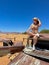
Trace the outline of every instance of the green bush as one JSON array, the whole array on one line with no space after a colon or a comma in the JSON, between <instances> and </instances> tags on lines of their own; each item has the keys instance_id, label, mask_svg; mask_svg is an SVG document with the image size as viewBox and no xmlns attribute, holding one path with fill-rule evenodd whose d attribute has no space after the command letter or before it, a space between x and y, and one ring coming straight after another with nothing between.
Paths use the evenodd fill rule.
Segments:
<instances>
[{"instance_id":1,"label":"green bush","mask_svg":"<svg viewBox=\"0 0 49 65\"><path fill-rule=\"evenodd\" d=\"M41 30L40 33L49 33L49 30Z\"/></svg>"},{"instance_id":2,"label":"green bush","mask_svg":"<svg viewBox=\"0 0 49 65\"><path fill-rule=\"evenodd\" d=\"M21 33L24 34L28 34L25 32Z\"/></svg>"}]
</instances>

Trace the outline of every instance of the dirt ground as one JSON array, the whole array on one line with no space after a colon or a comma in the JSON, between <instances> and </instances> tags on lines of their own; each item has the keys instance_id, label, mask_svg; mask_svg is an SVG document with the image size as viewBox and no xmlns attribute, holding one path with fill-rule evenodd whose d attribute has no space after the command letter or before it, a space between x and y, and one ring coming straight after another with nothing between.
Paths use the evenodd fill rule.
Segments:
<instances>
[{"instance_id":1,"label":"dirt ground","mask_svg":"<svg viewBox=\"0 0 49 65\"><path fill-rule=\"evenodd\" d=\"M0 65L7 65L10 61L7 56L2 56L4 57L0 57Z\"/></svg>"}]
</instances>

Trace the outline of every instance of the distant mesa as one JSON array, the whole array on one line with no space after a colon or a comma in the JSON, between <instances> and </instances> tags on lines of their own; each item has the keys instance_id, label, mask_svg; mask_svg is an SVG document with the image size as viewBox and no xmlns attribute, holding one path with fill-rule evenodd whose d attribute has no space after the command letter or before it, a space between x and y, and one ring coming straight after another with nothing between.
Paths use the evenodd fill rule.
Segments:
<instances>
[{"instance_id":1,"label":"distant mesa","mask_svg":"<svg viewBox=\"0 0 49 65\"><path fill-rule=\"evenodd\" d=\"M7 34L20 34L20 32L4 32L0 31L0 33Z\"/></svg>"}]
</instances>

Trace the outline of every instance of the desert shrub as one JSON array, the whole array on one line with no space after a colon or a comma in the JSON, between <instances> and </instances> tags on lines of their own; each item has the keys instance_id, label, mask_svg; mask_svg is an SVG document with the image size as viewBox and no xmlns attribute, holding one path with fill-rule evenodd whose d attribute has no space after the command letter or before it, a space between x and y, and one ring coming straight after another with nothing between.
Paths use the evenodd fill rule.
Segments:
<instances>
[{"instance_id":1,"label":"desert shrub","mask_svg":"<svg viewBox=\"0 0 49 65\"><path fill-rule=\"evenodd\" d=\"M46 30L41 30L40 33L49 33L49 30L48 30L44 29Z\"/></svg>"}]
</instances>

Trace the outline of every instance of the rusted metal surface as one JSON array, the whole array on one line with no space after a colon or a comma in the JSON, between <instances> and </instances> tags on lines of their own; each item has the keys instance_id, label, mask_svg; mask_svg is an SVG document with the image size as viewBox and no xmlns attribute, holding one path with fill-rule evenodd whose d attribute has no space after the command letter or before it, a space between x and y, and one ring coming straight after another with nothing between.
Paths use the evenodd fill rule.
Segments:
<instances>
[{"instance_id":1,"label":"rusted metal surface","mask_svg":"<svg viewBox=\"0 0 49 65\"><path fill-rule=\"evenodd\" d=\"M20 52L18 56L16 56L16 57L13 61L8 64L9 65L49 65L49 63L35 58L28 55L21 52L21 54Z\"/></svg>"},{"instance_id":2,"label":"rusted metal surface","mask_svg":"<svg viewBox=\"0 0 49 65\"><path fill-rule=\"evenodd\" d=\"M36 49L37 47L41 49L46 49L49 50L49 34L40 34L40 37L39 37L36 45ZM23 43L25 44L24 42L26 41L26 46L28 46L29 47L29 44L30 46L33 46L33 38L23 38ZM31 40L31 43L30 43L30 40ZM31 45L30 45L31 44Z\"/></svg>"},{"instance_id":3,"label":"rusted metal surface","mask_svg":"<svg viewBox=\"0 0 49 65\"><path fill-rule=\"evenodd\" d=\"M23 50L25 46L20 43L18 44L17 44L14 46L6 46L0 47L0 56L6 55L6 54L10 53L14 54L13 53L19 52Z\"/></svg>"},{"instance_id":4,"label":"rusted metal surface","mask_svg":"<svg viewBox=\"0 0 49 65\"><path fill-rule=\"evenodd\" d=\"M44 33L46 34L42 33L42 34L39 34L47 38L49 38L49 34Z\"/></svg>"},{"instance_id":5,"label":"rusted metal surface","mask_svg":"<svg viewBox=\"0 0 49 65\"><path fill-rule=\"evenodd\" d=\"M31 56L37 57L43 59L49 60L49 51L46 51L37 50L33 51L28 52L30 51L27 52L25 51L23 52Z\"/></svg>"},{"instance_id":6,"label":"rusted metal surface","mask_svg":"<svg viewBox=\"0 0 49 65\"><path fill-rule=\"evenodd\" d=\"M9 41L11 40L9 39L0 39L0 42Z\"/></svg>"},{"instance_id":7,"label":"rusted metal surface","mask_svg":"<svg viewBox=\"0 0 49 65\"><path fill-rule=\"evenodd\" d=\"M40 61L41 65L49 65L49 62Z\"/></svg>"}]
</instances>

